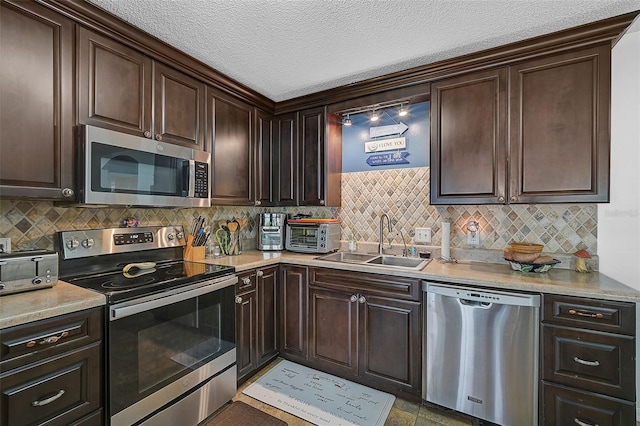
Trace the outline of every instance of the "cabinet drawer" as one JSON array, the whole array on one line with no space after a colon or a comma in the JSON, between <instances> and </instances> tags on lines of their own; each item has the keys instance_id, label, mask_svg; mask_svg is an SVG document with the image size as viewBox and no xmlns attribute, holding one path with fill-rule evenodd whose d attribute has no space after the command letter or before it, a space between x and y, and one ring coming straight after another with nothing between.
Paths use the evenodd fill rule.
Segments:
<instances>
[{"instance_id":1,"label":"cabinet drawer","mask_svg":"<svg viewBox=\"0 0 640 426\"><path fill-rule=\"evenodd\" d=\"M256 290L256 271L251 271L251 272L243 274L238 275L238 280L236 284L236 294L252 291Z\"/></svg>"},{"instance_id":2,"label":"cabinet drawer","mask_svg":"<svg viewBox=\"0 0 640 426\"><path fill-rule=\"evenodd\" d=\"M68 314L13 327L0 331L0 371L7 371L27 362L29 363L98 341L102 339L102 333L103 311L101 307L89 310Z\"/></svg>"},{"instance_id":3,"label":"cabinet drawer","mask_svg":"<svg viewBox=\"0 0 640 426\"><path fill-rule=\"evenodd\" d=\"M365 292L371 295L407 300L419 301L421 293L420 279L367 273L347 271L325 268L311 268L309 282L313 286L317 286L339 290L345 290L359 292Z\"/></svg>"},{"instance_id":4,"label":"cabinet drawer","mask_svg":"<svg viewBox=\"0 0 640 426\"><path fill-rule=\"evenodd\" d=\"M543 325L544 362L542 374L544 379L550 381L629 400L635 400L635 338L598 332L593 332L568 328Z\"/></svg>"},{"instance_id":5,"label":"cabinet drawer","mask_svg":"<svg viewBox=\"0 0 640 426\"><path fill-rule=\"evenodd\" d=\"M556 324L629 335L633 336L635 332L635 304L623 302L605 301L583 298L553 295L543 295L543 321Z\"/></svg>"},{"instance_id":6,"label":"cabinet drawer","mask_svg":"<svg viewBox=\"0 0 640 426\"><path fill-rule=\"evenodd\" d=\"M626 426L635 424L635 404L613 398L606 397L543 382L543 411L544 418L541 424L548 426L582 425L615 426Z\"/></svg>"},{"instance_id":7,"label":"cabinet drawer","mask_svg":"<svg viewBox=\"0 0 640 426\"><path fill-rule=\"evenodd\" d=\"M52 358L31 366L27 369L17 369L0 377L2 406L0 423L4 425L20 426L45 423L49 425L67 425L101 407L101 344L96 343L91 346L77 350Z\"/></svg>"}]
</instances>

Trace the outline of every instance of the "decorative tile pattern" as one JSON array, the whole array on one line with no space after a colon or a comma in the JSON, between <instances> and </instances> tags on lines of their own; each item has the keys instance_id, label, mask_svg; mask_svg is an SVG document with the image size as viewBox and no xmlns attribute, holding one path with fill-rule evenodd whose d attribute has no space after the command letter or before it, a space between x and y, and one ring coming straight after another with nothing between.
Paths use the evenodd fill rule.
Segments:
<instances>
[{"instance_id":1,"label":"decorative tile pattern","mask_svg":"<svg viewBox=\"0 0 640 426\"><path fill-rule=\"evenodd\" d=\"M451 248L467 248L466 223L470 220L478 221L480 228L480 249L504 249L511 241L522 241L544 243L546 252L572 253L582 248L594 254L597 250L597 206L593 204L559 204L430 206L429 201L430 168L417 168L346 173L342 175L342 206L339 216L342 220L343 240L353 237L358 241L378 241L380 214L386 212L392 219L394 230L401 231L408 243L416 227L430 227L432 231L432 245L440 246L442 240L441 223L447 221L451 222ZM394 243L402 243L401 237L396 237Z\"/></svg>"},{"instance_id":2,"label":"decorative tile pattern","mask_svg":"<svg viewBox=\"0 0 640 426\"><path fill-rule=\"evenodd\" d=\"M47 201L36 202L17 200L0 200L0 236L11 238L12 250L54 249L55 232L68 230L119 227L128 216L135 216L139 221L141 226L154 226L181 225L187 228L195 218L202 214L210 225L220 221L234 218L249 218L249 223L242 236L243 246L248 249L255 248L256 230L256 221L259 213L268 212L285 212L293 215L299 213L326 218L336 217L339 209L326 207L308 208L299 207L293 208L220 207L186 209L134 208L119 207L103 208L58 207Z\"/></svg>"},{"instance_id":3,"label":"decorative tile pattern","mask_svg":"<svg viewBox=\"0 0 640 426\"><path fill-rule=\"evenodd\" d=\"M597 206L593 204L563 204L431 206L429 202L429 167L414 168L347 173L342 175L342 208L314 207L274 207L268 208L246 207L218 207L191 209L146 209L121 207L99 208L58 207L47 201L0 200L0 237L11 237L13 250L52 249L56 231L120 226L126 217L135 216L142 225L182 225L187 227L198 214L204 216L210 224L235 217L249 219L249 225L243 232L243 248L255 248L257 214L264 212L284 212L292 215L300 213L326 218L338 216L342 221L342 240L354 237L357 241L378 242L379 217L384 211L391 216L395 229L401 231L408 243L416 227L430 227L432 231L432 245L439 246L442 240L441 224L445 219L451 222L451 248L469 248L466 242L465 224L472 219L480 222L480 248L501 250L513 241L525 241L543 243L548 253L571 253L583 248L592 253L597 253ZM393 242L401 245L402 241L398 235Z\"/></svg>"}]
</instances>

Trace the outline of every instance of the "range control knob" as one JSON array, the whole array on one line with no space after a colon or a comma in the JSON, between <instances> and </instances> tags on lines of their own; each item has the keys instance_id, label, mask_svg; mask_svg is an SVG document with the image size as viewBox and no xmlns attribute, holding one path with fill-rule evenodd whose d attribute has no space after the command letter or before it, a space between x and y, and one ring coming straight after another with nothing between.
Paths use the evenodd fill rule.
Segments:
<instances>
[{"instance_id":1,"label":"range control knob","mask_svg":"<svg viewBox=\"0 0 640 426\"><path fill-rule=\"evenodd\" d=\"M67 241L66 245L69 249L73 250L79 247L80 245L80 243L78 239L76 238L71 238L71 239Z\"/></svg>"},{"instance_id":2,"label":"range control knob","mask_svg":"<svg viewBox=\"0 0 640 426\"><path fill-rule=\"evenodd\" d=\"M175 239L176 237L177 236L173 233L169 233L168 235L167 233L167 239L171 241Z\"/></svg>"},{"instance_id":3,"label":"range control knob","mask_svg":"<svg viewBox=\"0 0 640 426\"><path fill-rule=\"evenodd\" d=\"M177 238L179 239L183 239L184 237L184 233L182 232L178 232L176 235Z\"/></svg>"},{"instance_id":4,"label":"range control knob","mask_svg":"<svg viewBox=\"0 0 640 426\"><path fill-rule=\"evenodd\" d=\"M90 238L88 238L82 241L82 246L85 248L90 248L94 246L94 239Z\"/></svg>"}]
</instances>

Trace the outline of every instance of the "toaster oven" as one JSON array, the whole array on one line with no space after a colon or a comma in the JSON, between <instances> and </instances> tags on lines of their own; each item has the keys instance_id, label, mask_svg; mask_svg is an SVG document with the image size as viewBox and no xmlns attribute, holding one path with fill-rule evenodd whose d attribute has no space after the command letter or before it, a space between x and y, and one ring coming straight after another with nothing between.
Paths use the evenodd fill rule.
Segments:
<instances>
[{"instance_id":1,"label":"toaster oven","mask_svg":"<svg viewBox=\"0 0 640 426\"><path fill-rule=\"evenodd\" d=\"M324 223L307 221L306 222L288 221L286 231L286 240L285 247L287 251L306 253L329 253L338 250L340 246L341 226L339 222Z\"/></svg>"}]
</instances>

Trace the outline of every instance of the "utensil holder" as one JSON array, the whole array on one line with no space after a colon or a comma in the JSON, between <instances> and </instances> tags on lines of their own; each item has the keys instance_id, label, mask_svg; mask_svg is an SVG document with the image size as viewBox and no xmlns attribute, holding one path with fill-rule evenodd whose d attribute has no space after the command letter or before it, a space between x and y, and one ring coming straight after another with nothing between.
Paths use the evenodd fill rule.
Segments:
<instances>
[{"instance_id":1,"label":"utensil holder","mask_svg":"<svg viewBox=\"0 0 640 426\"><path fill-rule=\"evenodd\" d=\"M239 255L240 253L240 234L239 230L234 232L230 232L229 241L229 247L228 254L231 255Z\"/></svg>"},{"instance_id":2,"label":"utensil holder","mask_svg":"<svg viewBox=\"0 0 640 426\"><path fill-rule=\"evenodd\" d=\"M184 259L188 261L197 261L205 259L205 246L196 246L198 247L186 246L184 254Z\"/></svg>"}]
</instances>

